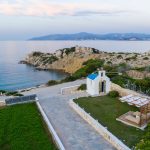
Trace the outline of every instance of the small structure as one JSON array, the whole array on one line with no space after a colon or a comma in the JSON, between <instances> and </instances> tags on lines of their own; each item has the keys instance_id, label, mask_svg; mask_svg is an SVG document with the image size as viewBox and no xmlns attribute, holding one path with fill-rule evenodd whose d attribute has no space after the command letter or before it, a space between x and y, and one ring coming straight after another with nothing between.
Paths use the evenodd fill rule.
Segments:
<instances>
[{"instance_id":1,"label":"small structure","mask_svg":"<svg viewBox=\"0 0 150 150\"><path fill-rule=\"evenodd\" d=\"M122 122L128 125L133 126L138 128L143 129L145 128L148 122L150 122L150 99L146 97L137 96L133 95L128 95L126 96L125 96L121 98L120 97L121 102L126 102L130 105L132 105L140 109L138 110L140 111L132 112L134 111L130 111L125 114L124 114L118 118L117 119L117 120Z\"/></svg>"},{"instance_id":2,"label":"small structure","mask_svg":"<svg viewBox=\"0 0 150 150\"><path fill-rule=\"evenodd\" d=\"M7 96L0 96L0 107L2 107L6 105L5 101L6 97Z\"/></svg>"},{"instance_id":3,"label":"small structure","mask_svg":"<svg viewBox=\"0 0 150 150\"><path fill-rule=\"evenodd\" d=\"M110 79L106 76L106 72L103 70L99 70L98 73L93 73L89 75L88 74L87 81L87 93L93 96L104 95L108 93L109 93L110 89L110 83L111 85Z\"/></svg>"}]
</instances>

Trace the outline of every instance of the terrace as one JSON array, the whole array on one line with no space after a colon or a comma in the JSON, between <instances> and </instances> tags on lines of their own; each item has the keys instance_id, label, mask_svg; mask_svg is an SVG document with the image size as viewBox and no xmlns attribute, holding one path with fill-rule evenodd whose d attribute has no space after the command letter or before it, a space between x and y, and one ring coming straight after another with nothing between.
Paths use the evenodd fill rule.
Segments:
<instances>
[{"instance_id":1,"label":"terrace","mask_svg":"<svg viewBox=\"0 0 150 150\"><path fill-rule=\"evenodd\" d=\"M113 134L117 137L124 143L131 148L135 146L141 139L147 130L146 128L144 131L143 131L137 128L130 126L129 126L118 121L115 119L117 118L123 114L124 114L127 112L137 112L138 110L138 108L132 105L128 105L127 103L122 103L118 98L114 98L107 96L99 96L97 97L86 97L75 99L74 102L76 103L88 113L101 124L105 127Z\"/></svg>"},{"instance_id":2,"label":"terrace","mask_svg":"<svg viewBox=\"0 0 150 150\"><path fill-rule=\"evenodd\" d=\"M127 95L129 96L125 96L121 98L120 97L120 101L124 103L125 102L129 105L131 105L138 108L138 111L134 112L135 111L130 111L124 114L117 118L117 120L122 122L128 125L133 126L137 128L144 129L147 125L147 124L150 120L150 99L145 97L138 96L132 95Z\"/></svg>"}]
</instances>

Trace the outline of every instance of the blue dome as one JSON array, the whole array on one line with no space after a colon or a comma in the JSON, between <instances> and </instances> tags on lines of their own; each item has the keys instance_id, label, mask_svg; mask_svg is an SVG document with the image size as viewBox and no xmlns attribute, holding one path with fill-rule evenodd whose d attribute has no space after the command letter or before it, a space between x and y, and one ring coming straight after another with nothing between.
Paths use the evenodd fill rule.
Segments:
<instances>
[{"instance_id":1,"label":"blue dome","mask_svg":"<svg viewBox=\"0 0 150 150\"><path fill-rule=\"evenodd\" d=\"M92 80L95 80L93 79L97 78L98 74L94 73L89 75L88 74L88 78Z\"/></svg>"}]
</instances>

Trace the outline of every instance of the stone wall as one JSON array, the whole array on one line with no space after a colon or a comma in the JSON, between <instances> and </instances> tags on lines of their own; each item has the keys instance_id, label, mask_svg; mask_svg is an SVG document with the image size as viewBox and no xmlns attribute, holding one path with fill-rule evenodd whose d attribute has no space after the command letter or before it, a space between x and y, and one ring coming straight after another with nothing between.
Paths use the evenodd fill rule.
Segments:
<instances>
[{"instance_id":1,"label":"stone wall","mask_svg":"<svg viewBox=\"0 0 150 150\"><path fill-rule=\"evenodd\" d=\"M79 92L83 92L85 91L77 90L78 89L80 85L74 85L76 86L71 86L62 88L61 90L61 94L66 95L64 94L69 94Z\"/></svg>"},{"instance_id":2,"label":"stone wall","mask_svg":"<svg viewBox=\"0 0 150 150\"><path fill-rule=\"evenodd\" d=\"M0 107L2 107L6 105L4 101L0 101Z\"/></svg>"},{"instance_id":3,"label":"stone wall","mask_svg":"<svg viewBox=\"0 0 150 150\"><path fill-rule=\"evenodd\" d=\"M116 84L112 83L111 84L111 91L113 91L114 90L119 92L120 96L124 96L132 94L133 95L140 95L138 96L142 95L134 91L127 89L123 88L120 86Z\"/></svg>"}]
</instances>

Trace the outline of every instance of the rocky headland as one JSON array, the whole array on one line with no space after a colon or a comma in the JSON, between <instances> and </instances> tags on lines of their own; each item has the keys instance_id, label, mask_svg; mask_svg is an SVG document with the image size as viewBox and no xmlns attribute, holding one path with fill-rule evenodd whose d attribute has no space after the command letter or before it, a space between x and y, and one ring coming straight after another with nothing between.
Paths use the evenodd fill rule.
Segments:
<instances>
[{"instance_id":1,"label":"rocky headland","mask_svg":"<svg viewBox=\"0 0 150 150\"><path fill-rule=\"evenodd\" d=\"M56 51L55 53L48 53L36 52L38 51L33 52L26 57L25 60L20 61L20 63L32 65L38 69L49 70L54 69L63 71L71 74L73 73L82 67L83 63L90 59L100 59L105 61L105 64L113 65L123 63L125 63L135 68L138 67L138 68L145 67L150 65L150 52L144 53L126 53L122 52L118 53L112 52L113 53L101 51L94 48L86 47L75 46L75 47L61 49Z\"/></svg>"}]
</instances>

